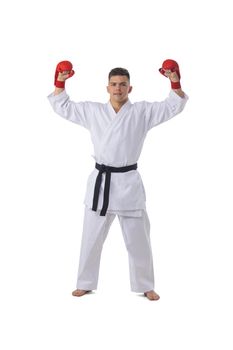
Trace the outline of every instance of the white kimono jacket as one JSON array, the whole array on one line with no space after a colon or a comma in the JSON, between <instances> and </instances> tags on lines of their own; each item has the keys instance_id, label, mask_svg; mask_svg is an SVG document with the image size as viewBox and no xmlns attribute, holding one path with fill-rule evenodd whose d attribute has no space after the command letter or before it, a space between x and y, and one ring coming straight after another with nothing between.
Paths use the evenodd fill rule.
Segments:
<instances>
[{"instance_id":1,"label":"white kimono jacket","mask_svg":"<svg viewBox=\"0 0 233 350\"><path fill-rule=\"evenodd\" d=\"M122 107L118 113L115 112L110 102L106 103L86 102L72 102L66 92L64 91L58 95L50 94L48 98L55 112L61 116L88 129L94 146L94 156L97 163L115 167L121 167L137 163L140 155L147 132L153 127L170 119L182 111L187 101L188 97L181 98L176 93L171 90L170 94L164 101L150 103L145 101L134 103L127 101ZM108 212L126 211L135 212L145 210L145 200L146 202L144 187L140 175L138 171L133 170L125 173L111 173L110 195L109 199ZM84 202L88 208L92 208L95 182L98 172L95 168L88 178L86 194ZM102 209L103 201L103 192L105 180L105 174L103 174L98 204L98 210Z\"/></svg>"}]
</instances>

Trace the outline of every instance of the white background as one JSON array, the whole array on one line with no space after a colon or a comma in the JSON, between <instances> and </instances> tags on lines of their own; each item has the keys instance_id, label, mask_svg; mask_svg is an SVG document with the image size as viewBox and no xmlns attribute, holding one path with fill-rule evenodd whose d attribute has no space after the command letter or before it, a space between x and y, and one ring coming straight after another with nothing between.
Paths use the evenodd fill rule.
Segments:
<instances>
[{"instance_id":1,"label":"white background","mask_svg":"<svg viewBox=\"0 0 233 350\"><path fill-rule=\"evenodd\" d=\"M95 0L75 1L8 1L1 7L1 98L0 137L1 167L0 211L1 219L0 253L1 285L0 289L1 349L112 349L155 349L164 350L233 349L232 332L232 268L233 264L232 249L232 148L232 18L229 1L127 1ZM73 100L107 101L106 87L108 70L116 66L129 68L134 89L130 98L132 102L145 99L149 101L165 99L169 91L169 81L157 72L165 58L174 58L180 65L183 88L190 98L185 110L174 119L149 132L138 166L147 192L147 205L152 227L151 234L155 267L156 290L161 296L160 302L150 302L139 295L130 292L127 256L117 219L113 225L103 250L98 291L80 299L70 296L75 287L83 218L83 201L87 177L93 167L92 148L88 132L84 129L66 121L53 113L46 96L52 91L55 66L61 60L71 60L77 74L67 82L67 90Z\"/></svg>"}]
</instances>

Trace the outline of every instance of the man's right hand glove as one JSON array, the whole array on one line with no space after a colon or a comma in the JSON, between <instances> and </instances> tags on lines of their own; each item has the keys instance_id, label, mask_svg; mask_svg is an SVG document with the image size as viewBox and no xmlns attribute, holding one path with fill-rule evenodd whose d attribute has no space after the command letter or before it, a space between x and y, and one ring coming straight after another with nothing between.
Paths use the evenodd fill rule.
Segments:
<instances>
[{"instance_id":1,"label":"man's right hand glove","mask_svg":"<svg viewBox=\"0 0 233 350\"><path fill-rule=\"evenodd\" d=\"M65 86L65 80L73 76L75 72L74 72L72 63L68 61L62 61L57 64L57 65L55 73L54 84L57 88L64 88ZM62 77L61 74L58 73L62 73Z\"/></svg>"}]
</instances>

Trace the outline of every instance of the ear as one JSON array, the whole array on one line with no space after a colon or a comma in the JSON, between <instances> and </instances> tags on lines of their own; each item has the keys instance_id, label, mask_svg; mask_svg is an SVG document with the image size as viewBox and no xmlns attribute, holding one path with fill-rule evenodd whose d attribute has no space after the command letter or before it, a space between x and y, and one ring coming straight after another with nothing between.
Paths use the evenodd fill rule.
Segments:
<instances>
[{"instance_id":1,"label":"ear","mask_svg":"<svg viewBox=\"0 0 233 350\"><path fill-rule=\"evenodd\" d=\"M106 87L108 93L110 93L109 90L109 86Z\"/></svg>"},{"instance_id":2,"label":"ear","mask_svg":"<svg viewBox=\"0 0 233 350\"><path fill-rule=\"evenodd\" d=\"M128 94L131 93L131 92L133 88L134 87L130 86L128 92Z\"/></svg>"}]
</instances>

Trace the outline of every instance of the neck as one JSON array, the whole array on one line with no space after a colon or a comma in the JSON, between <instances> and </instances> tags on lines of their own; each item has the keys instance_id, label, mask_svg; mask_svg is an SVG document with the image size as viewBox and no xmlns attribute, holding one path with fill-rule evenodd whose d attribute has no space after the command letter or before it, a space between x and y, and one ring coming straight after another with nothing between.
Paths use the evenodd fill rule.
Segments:
<instances>
[{"instance_id":1,"label":"neck","mask_svg":"<svg viewBox=\"0 0 233 350\"><path fill-rule=\"evenodd\" d=\"M116 113L118 113L121 108L128 100L128 99L124 101L120 102L117 102L110 99L111 104Z\"/></svg>"}]
</instances>

